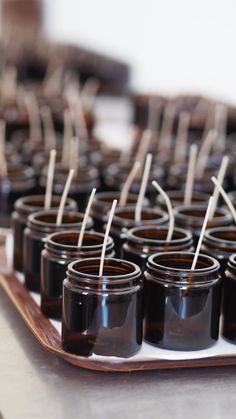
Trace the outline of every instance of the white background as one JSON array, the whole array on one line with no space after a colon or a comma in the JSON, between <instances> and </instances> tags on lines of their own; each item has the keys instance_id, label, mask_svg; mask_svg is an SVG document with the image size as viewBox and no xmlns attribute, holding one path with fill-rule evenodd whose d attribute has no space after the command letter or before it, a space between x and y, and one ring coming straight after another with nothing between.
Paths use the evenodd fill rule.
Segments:
<instances>
[{"instance_id":1,"label":"white background","mask_svg":"<svg viewBox=\"0 0 236 419\"><path fill-rule=\"evenodd\" d=\"M106 53L124 60L132 65L132 88L141 91L149 91L173 94L186 92L207 94L236 103L236 0L230 0L82 0L44 0L45 18L45 28L48 35L54 40L72 42Z\"/></svg>"}]
</instances>

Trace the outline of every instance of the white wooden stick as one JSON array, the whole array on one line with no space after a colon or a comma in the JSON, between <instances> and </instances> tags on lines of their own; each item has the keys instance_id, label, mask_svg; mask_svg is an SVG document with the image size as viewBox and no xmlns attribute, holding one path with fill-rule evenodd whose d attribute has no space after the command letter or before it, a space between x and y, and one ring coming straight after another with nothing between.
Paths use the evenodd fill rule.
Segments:
<instances>
[{"instance_id":1,"label":"white wooden stick","mask_svg":"<svg viewBox=\"0 0 236 419\"><path fill-rule=\"evenodd\" d=\"M95 101L96 96L100 86L100 83L98 79L93 77L89 77L85 82L81 92L81 98L83 106L86 110L88 112L90 112L91 111Z\"/></svg>"},{"instance_id":2,"label":"white wooden stick","mask_svg":"<svg viewBox=\"0 0 236 419\"><path fill-rule=\"evenodd\" d=\"M45 106L41 108L41 114L43 123L44 131L45 150L50 150L56 148L56 137L55 132L52 115L50 107L46 106Z\"/></svg>"},{"instance_id":3,"label":"white wooden stick","mask_svg":"<svg viewBox=\"0 0 236 419\"><path fill-rule=\"evenodd\" d=\"M152 133L154 137L158 137L157 136L159 132L160 114L160 106L158 106L157 99L153 97L150 97L148 104L148 116L147 127Z\"/></svg>"},{"instance_id":4,"label":"white wooden stick","mask_svg":"<svg viewBox=\"0 0 236 419\"><path fill-rule=\"evenodd\" d=\"M197 246L196 250L192 263L191 270L194 270L196 266L198 257L199 255L202 242L208 222L209 216L213 202L213 197L211 196L209 200L209 201L207 209L204 220L201 231Z\"/></svg>"},{"instance_id":5,"label":"white wooden stick","mask_svg":"<svg viewBox=\"0 0 236 419\"><path fill-rule=\"evenodd\" d=\"M73 131L71 118L71 114L69 109L66 109L64 112L63 122L64 126L63 140L62 155L62 159L61 161L63 165L67 166L68 164L69 159L70 141L73 136Z\"/></svg>"},{"instance_id":6,"label":"white wooden stick","mask_svg":"<svg viewBox=\"0 0 236 419\"><path fill-rule=\"evenodd\" d=\"M132 184L136 176L140 169L141 165L139 161L135 161L135 162L125 182L121 191L119 203L119 206L123 206L126 204L129 191Z\"/></svg>"},{"instance_id":7,"label":"white wooden stick","mask_svg":"<svg viewBox=\"0 0 236 419\"><path fill-rule=\"evenodd\" d=\"M64 209L68 193L69 193L69 191L72 179L74 175L74 171L72 168L69 172L66 182L61 199L57 215L56 224L57 226L61 225L63 216Z\"/></svg>"},{"instance_id":8,"label":"white wooden stick","mask_svg":"<svg viewBox=\"0 0 236 419\"><path fill-rule=\"evenodd\" d=\"M208 158L209 154L214 142L217 138L217 134L216 130L212 129L208 133L203 142L199 151L198 157L196 165L196 178L200 179L203 176Z\"/></svg>"},{"instance_id":9,"label":"white wooden stick","mask_svg":"<svg viewBox=\"0 0 236 419\"><path fill-rule=\"evenodd\" d=\"M159 152L168 151L170 147L171 143L171 137L173 126L175 116L176 112L176 108L174 104L172 103L168 103L165 107L164 111L163 120L161 128L158 149Z\"/></svg>"},{"instance_id":10,"label":"white wooden stick","mask_svg":"<svg viewBox=\"0 0 236 419\"><path fill-rule=\"evenodd\" d=\"M50 209L51 205L52 193L53 183L55 164L56 154L56 150L54 149L50 151L50 155L48 169L47 178L46 191L45 195L44 208L46 209Z\"/></svg>"},{"instance_id":11,"label":"white wooden stick","mask_svg":"<svg viewBox=\"0 0 236 419\"><path fill-rule=\"evenodd\" d=\"M174 229L174 215L170 199L166 193L156 181L152 181L152 184L158 191L162 196L166 204L169 216L169 225L168 232L166 240L168 242L170 242L172 238Z\"/></svg>"},{"instance_id":12,"label":"white wooden stick","mask_svg":"<svg viewBox=\"0 0 236 419\"><path fill-rule=\"evenodd\" d=\"M224 184L223 183L226 172L228 166L229 160L228 156L224 156L222 160L220 168L218 173L217 180L220 185ZM212 219L216 208L219 196L219 190L216 185L213 192L213 202L212 207L209 218Z\"/></svg>"},{"instance_id":13,"label":"white wooden stick","mask_svg":"<svg viewBox=\"0 0 236 419\"><path fill-rule=\"evenodd\" d=\"M195 168L197 156L197 145L193 144L190 148L189 160L188 165L188 169L187 173L185 189L184 198L184 205L190 205L192 200L193 187L195 174Z\"/></svg>"},{"instance_id":14,"label":"white wooden stick","mask_svg":"<svg viewBox=\"0 0 236 419\"><path fill-rule=\"evenodd\" d=\"M34 148L34 144L42 141L42 132L41 125L39 108L37 100L35 96L32 92L27 92L25 95L24 100L25 104L28 114L29 118L30 130L30 142L32 146Z\"/></svg>"},{"instance_id":15,"label":"white wooden stick","mask_svg":"<svg viewBox=\"0 0 236 419\"><path fill-rule=\"evenodd\" d=\"M187 143L189 126L190 122L190 113L186 111L182 111L179 117L179 121L177 131L175 146L174 158L174 162L177 163L181 163L185 161Z\"/></svg>"},{"instance_id":16,"label":"white wooden stick","mask_svg":"<svg viewBox=\"0 0 236 419\"><path fill-rule=\"evenodd\" d=\"M217 103L215 106L215 115L214 113L215 121L215 128L218 132L217 142L216 140L215 145L214 149L216 152L223 153L225 149L226 143L227 120L228 114L227 106L225 104L221 103Z\"/></svg>"},{"instance_id":17,"label":"white wooden stick","mask_svg":"<svg viewBox=\"0 0 236 419\"><path fill-rule=\"evenodd\" d=\"M223 188L216 178L217 177L213 177L215 176L211 177L212 182L213 182L218 189L223 198L231 213L233 217L235 224L236 222L236 211L233 204L232 203L228 195Z\"/></svg>"},{"instance_id":18,"label":"white wooden stick","mask_svg":"<svg viewBox=\"0 0 236 419\"><path fill-rule=\"evenodd\" d=\"M79 167L78 168L79 156L79 138L77 137L72 137L70 143L70 155L69 164L69 168L74 170L75 172L75 174L77 174Z\"/></svg>"},{"instance_id":19,"label":"white wooden stick","mask_svg":"<svg viewBox=\"0 0 236 419\"><path fill-rule=\"evenodd\" d=\"M147 153L144 169L141 184L139 193L135 209L135 220L136 222L140 222L141 220L141 214L142 206L146 190L149 176L151 167L152 159L152 154L149 153L148 155Z\"/></svg>"},{"instance_id":20,"label":"white wooden stick","mask_svg":"<svg viewBox=\"0 0 236 419\"><path fill-rule=\"evenodd\" d=\"M2 179L7 177L8 170L7 169L7 163L5 153L5 140L6 124L4 120L0 120L0 175Z\"/></svg>"},{"instance_id":21,"label":"white wooden stick","mask_svg":"<svg viewBox=\"0 0 236 419\"><path fill-rule=\"evenodd\" d=\"M135 160L140 162L142 164L148 151L150 144L152 136L152 131L148 129L145 129L143 132L136 155Z\"/></svg>"},{"instance_id":22,"label":"white wooden stick","mask_svg":"<svg viewBox=\"0 0 236 419\"><path fill-rule=\"evenodd\" d=\"M113 200L112 206L110 211L106 228L104 238L102 250L101 255L100 265L99 270L99 277L101 277L103 273L104 262L106 249L108 239L112 221L117 203L117 200Z\"/></svg>"},{"instance_id":23,"label":"white wooden stick","mask_svg":"<svg viewBox=\"0 0 236 419\"><path fill-rule=\"evenodd\" d=\"M96 188L93 188L87 205L85 213L79 235L78 242L77 246L80 247L82 246L82 243L86 226L88 218L93 201L96 192Z\"/></svg>"}]
</instances>

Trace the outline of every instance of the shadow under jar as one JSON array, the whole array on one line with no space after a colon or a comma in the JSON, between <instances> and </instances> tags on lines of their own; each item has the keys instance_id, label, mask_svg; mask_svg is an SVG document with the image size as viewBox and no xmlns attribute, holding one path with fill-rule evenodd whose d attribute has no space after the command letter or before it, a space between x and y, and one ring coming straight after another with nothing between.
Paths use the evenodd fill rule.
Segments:
<instances>
[{"instance_id":1,"label":"shadow under jar","mask_svg":"<svg viewBox=\"0 0 236 419\"><path fill-rule=\"evenodd\" d=\"M90 213L92 218L93 218L95 231L104 232L104 227L108 220L109 211L110 211L113 200L116 199L118 200L118 205L119 207L120 192L116 192L112 191L113 192L100 192L95 195L91 209ZM127 205L136 204L138 198L138 194L128 194L127 201ZM142 205L147 206L149 201L145 198Z\"/></svg>"},{"instance_id":2,"label":"shadow under jar","mask_svg":"<svg viewBox=\"0 0 236 419\"><path fill-rule=\"evenodd\" d=\"M117 256L120 257L122 251L122 247L126 240L128 230L134 227L139 226L149 226L162 225L168 222L168 214L163 211L158 209L142 208L141 217L141 221L135 221L135 206L125 206L117 209L116 210L113 218L112 225L110 230L110 234L114 241L115 245L115 251Z\"/></svg>"},{"instance_id":3,"label":"shadow under jar","mask_svg":"<svg viewBox=\"0 0 236 419\"><path fill-rule=\"evenodd\" d=\"M41 253L44 247L45 242L48 235L54 232L73 229L80 230L83 221L84 215L83 213L75 212L64 212L61 225L56 225L57 214L57 210L46 210L33 213L28 218L27 227L24 231L23 248L24 246L23 255L23 269L25 277L25 284L27 288L38 293L40 290L41 260ZM91 217L88 218L86 226L86 230L90 230L92 228L93 224Z\"/></svg>"},{"instance_id":4,"label":"shadow under jar","mask_svg":"<svg viewBox=\"0 0 236 419\"><path fill-rule=\"evenodd\" d=\"M199 238L202 226L207 209L207 205L182 205L174 208L174 213L176 226L183 228L192 232L194 241L194 245L196 246ZM226 226L230 225L233 221L232 216L229 211L224 208L217 208L212 219L208 220L207 227L208 228Z\"/></svg>"},{"instance_id":5,"label":"shadow under jar","mask_svg":"<svg viewBox=\"0 0 236 419\"><path fill-rule=\"evenodd\" d=\"M220 264L220 273L223 279L225 277L225 273L227 266L229 258L232 254L236 253L236 227L219 227L215 228L207 229L204 235L202 246L201 248L202 252L217 259Z\"/></svg>"},{"instance_id":6,"label":"shadow under jar","mask_svg":"<svg viewBox=\"0 0 236 419\"><path fill-rule=\"evenodd\" d=\"M139 266L120 259L105 259L102 277L99 277L100 258L74 262L68 266L67 277L63 284L63 305L62 328L62 345L65 350L82 356L89 356L93 354L106 356L129 357L136 353L141 348L142 340L142 276Z\"/></svg>"},{"instance_id":7,"label":"shadow under jar","mask_svg":"<svg viewBox=\"0 0 236 419\"><path fill-rule=\"evenodd\" d=\"M36 181L35 174L32 168L21 164L17 165L8 165L7 170L7 174L6 178L0 179L0 226L5 227L10 227L11 221L11 214L13 210L14 206L14 202L21 197L25 195L34 194L36 191Z\"/></svg>"},{"instance_id":8,"label":"shadow under jar","mask_svg":"<svg viewBox=\"0 0 236 419\"><path fill-rule=\"evenodd\" d=\"M13 251L13 266L15 270L22 272L23 270L23 239L24 229L26 228L28 216L33 213L44 209L45 195L31 195L18 199L14 204L14 211L12 214L12 222L11 222L14 240ZM73 200L67 197L65 205L65 211L77 211L77 203ZM51 208L58 208L60 203L61 197L57 196L53 196L51 202Z\"/></svg>"},{"instance_id":9,"label":"shadow under jar","mask_svg":"<svg viewBox=\"0 0 236 419\"><path fill-rule=\"evenodd\" d=\"M146 263L150 255L160 252L179 251L193 251L193 242L191 233L182 229L176 228L174 229L171 241L167 242L166 240L168 232L168 227L162 227L149 226L145 227L138 227L128 230L126 241L123 246L121 257L124 259L137 264L143 272L146 268Z\"/></svg>"},{"instance_id":10,"label":"shadow under jar","mask_svg":"<svg viewBox=\"0 0 236 419\"><path fill-rule=\"evenodd\" d=\"M186 351L199 350L212 346L218 338L219 330L219 323L221 299L221 281L219 273L219 264L217 260L208 256L200 254L195 269L191 271L191 266L194 254L185 252L171 252L167 253L159 253L149 257L147 265L147 270L144 274L145 278L144 283L145 305L144 338L148 343L165 349Z\"/></svg>"},{"instance_id":11,"label":"shadow under jar","mask_svg":"<svg viewBox=\"0 0 236 419\"><path fill-rule=\"evenodd\" d=\"M236 344L236 253L231 255L229 259L227 267L223 284L223 322L222 333L225 338L231 341L231 343Z\"/></svg>"},{"instance_id":12,"label":"shadow under jar","mask_svg":"<svg viewBox=\"0 0 236 419\"><path fill-rule=\"evenodd\" d=\"M64 231L51 234L46 239L44 249L41 254L41 286L40 290L41 296L41 310L47 317L56 318L61 318L62 310L62 285L63 281L66 277L66 273L67 267L71 262L89 258L100 257L102 250L104 238L104 235L96 232L85 232L83 238L83 242L80 248L77 246L79 235L79 231ZM107 243L105 257L115 257L113 240L110 236Z\"/></svg>"}]
</instances>

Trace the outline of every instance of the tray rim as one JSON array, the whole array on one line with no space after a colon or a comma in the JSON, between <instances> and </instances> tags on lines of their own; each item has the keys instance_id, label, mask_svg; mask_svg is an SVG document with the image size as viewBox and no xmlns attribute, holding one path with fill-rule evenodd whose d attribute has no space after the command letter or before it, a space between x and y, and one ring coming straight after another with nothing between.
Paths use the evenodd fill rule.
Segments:
<instances>
[{"instance_id":1,"label":"tray rim","mask_svg":"<svg viewBox=\"0 0 236 419\"><path fill-rule=\"evenodd\" d=\"M63 350L60 344L60 335L51 322L44 316L39 307L24 285L17 277L15 273L5 274L0 273L0 284L3 289L21 316L28 327L39 342L44 348L57 355L69 363L82 368L99 371L110 372L124 372L154 370L203 367L236 365L236 355L218 355L209 357L183 360L171 360L161 359L138 361L129 361L129 357L124 361L104 360L106 361L97 360L72 354Z\"/></svg>"}]
</instances>

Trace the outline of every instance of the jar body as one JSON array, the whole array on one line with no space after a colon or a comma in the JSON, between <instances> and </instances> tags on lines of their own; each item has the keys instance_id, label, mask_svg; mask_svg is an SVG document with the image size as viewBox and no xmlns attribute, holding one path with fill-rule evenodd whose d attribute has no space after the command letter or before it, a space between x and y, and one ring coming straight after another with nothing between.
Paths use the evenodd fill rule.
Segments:
<instances>
[{"instance_id":1,"label":"jar body","mask_svg":"<svg viewBox=\"0 0 236 419\"><path fill-rule=\"evenodd\" d=\"M79 233L74 231L66 231L68 232L55 233L47 237L46 240L45 247L41 254L41 281L40 285L41 303L41 310L47 317L54 318L61 318L62 312L62 285L63 281L66 277L67 266L73 261L96 257L100 256L104 237L102 234L84 232L83 245L80 249L76 246L78 239ZM114 244L111 238L109 238L105 255L108 257L114 257Z\"/></svg>"},{"instance_id":2,"label":"jar body","mask_svg":"<svg viewBox=\"0 0 236 419\"><path fill-rule=\"evenodd\" d=\"M225 275L223 286L223 329L222 333L225 338L229 340L233 343L236 343L236 258L235 260L236 253L230 257Z\"/></svg>"},{"instance_id":3,"label":"jar body","mask_svg":"<svg viewBox=\"0 0 236 419\"><path fill-rule=\"evenodd\" d=\"M142 342L142 302L141 279L141 273L138 267L125 261L121 261L117 259L105 259L105 266L109 260L110 265L117 264L128 266L132 265L135 266L134 272L136 277L132 286L116 289L110 289L107 286L107 278L100 278L101 283L91 289L86 283L72 284L70 281L70 266L74 264L69 265L67 277L63 284L63 309L62 332L62 344L64 349L70 352L83 356L89 356L93 354L108 356L127 357L131 356L140 349ZM92 263L97 259L91 259ZM114 277L115 283L118 277ZM99 264L99 258L96 263Z\"/></svg>"},{"instance_id":4,"label":"jar body","mask_svg":"<svg viewBox=\"0 0 236 419\"><path fill-rule=\"evenodd\" d=\"M143 272L145 271L148 258L153 254L160 252L179 251L193 251L193 242L191 233L175 227L170 243L165 242L168 232L168 227L149 226L147 227L138 227L128 230L126 240L122 247L121 257L124 259L137 264Z\"/></svg>"},{"instance_id":5,"label":"jar body","mask_svg":"<svg viewBox=\"0 0 236 419\"><path fill-rule=\"evenodd\" d=\"M12 228L14 240L13 249L13 264L14 270L21 272L23 271L23 239L24 231L27 225L27 219L30 214L44 208L44 201L45 197L41 195L34 195L21 198L14 203L15 210L12 214L11 226ZM65 209L69 211L77 211L77 206L76 202L72 200L67 198ZM51 207L54 208L59 206L60 202L60 197L55 197L55 195L52 199Z\"/></svg>"},{"instance_id":6,"label":"jar body","mask_svg":"<svg viewBox=\"0 0 236 419\"><path fill-rule=\"evenodd\" d=\"M213 265L218 267L213 273L209 268L206 273L201 274L202 278L197 282L191 281L188 283L178 283L178 279L175 272L173 276L169 271L168 264L168 258L171 253L167 253L167 259L160 257L161 253L152 256L149 260L147 270L145 273L145 313L144 338L147 342L159 347L167 349L188 351L195 350L200 350L212 346L218 338L221 296L221 283L219 273L218 275L219 266L218 262L212 258L201 255L203 259L203 267L207 259L214 260ZM157 261L159 259L167 260L166 271L157 269L153 267L151 259L155 257ZM172 260L178 260L177 253L172 253ZM190 256L182 256L185 262ZM183 255L194 255L190 253L183 253ZM179 271L180 279L183 272Z\"/></svg>"},{"instance_id":7,"label":"jar body","mask_svg":"<svg viewBox=\"0 0 236 419\"><path fill-rule=\"evenodd\" d=\"M67 219L66 223L64 222L59 226L56 225L56 219L57 211L47 211L47 213L53 213L53 217L54 222L49 223L43 222L37 223L38 219L44 211L38 212L29 217L27 227L24 231L23 248L24 246L23 255L23 268L25 279L25 284L28 289L36 292L40 292L41 261L41 252L43 251L46 238L49 234L58 231L75 228L80 228L83 220L83 214L71 212L64 213L63 218ZM92 227L92 221L89 216L89 220L85 229L90 230Z\"/></svg>"}]
</instances>

